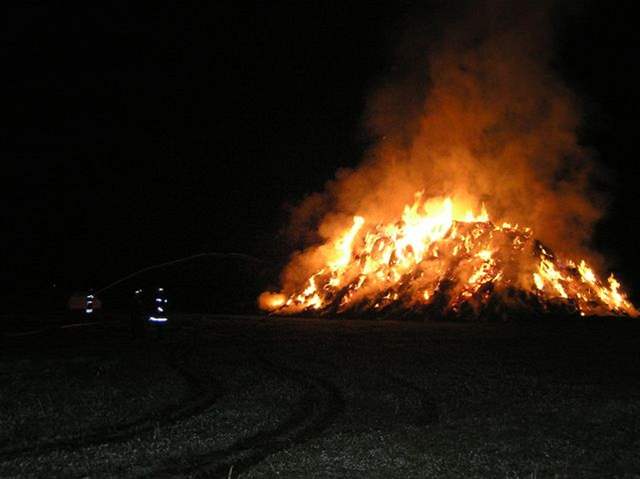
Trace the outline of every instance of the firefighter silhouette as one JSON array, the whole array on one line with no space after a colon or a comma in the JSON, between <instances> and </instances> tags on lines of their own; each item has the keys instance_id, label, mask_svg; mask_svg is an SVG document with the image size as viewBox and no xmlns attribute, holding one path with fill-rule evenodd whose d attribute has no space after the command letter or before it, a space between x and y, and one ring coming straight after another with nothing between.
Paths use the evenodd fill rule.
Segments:
<instances>
[{"instance_id":1,"label":"firefighter silhouette","mask_svg":"<svg viewBox=\"0 0 640 479\"><path fill-rule=\"evenodd\" d=\"M87 294L86 293L85 300L85 307L84 311L86 315L93 315L95 311L96 304L95 303L95 296L92 289L91 288Z\"/></svg>"},{"instance_id":2,"label":"firefighter silhouette","mask_svg":"<svg viewBox=\"0 0 640 479\"><path fill-rule=\"evenodd\" d=\"M153 292L152 299L152 303L150 306L150 311L146 320L155 328L157 337L161 337L165 326L168 321L167 308L168 310L168 300L166 296L166 293L163 287L159 287Z\"/></svg>"}]
</instances>

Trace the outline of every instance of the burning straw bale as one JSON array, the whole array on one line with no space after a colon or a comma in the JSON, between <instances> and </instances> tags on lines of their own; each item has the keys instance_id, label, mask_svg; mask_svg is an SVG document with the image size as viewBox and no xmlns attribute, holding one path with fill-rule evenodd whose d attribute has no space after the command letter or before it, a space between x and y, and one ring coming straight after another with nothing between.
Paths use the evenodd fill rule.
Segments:
<instances>
[{"instance_id":1,"label":"burning straw bale","mask_svg":"<svg viewBox=\"0 0 640 479\"><path fill-rule=\"evenodd\" d=\"M531 228L505 222L499 225L491 221L484 207L478 215L469 210L463 213L451 198L424 201L419 192L413 204L405 207L400 221L369 225L363 216L355 216L352 224L337 239L314 250L313 254L322 257L323 265L308 278L304 287L297 290L263 294L260 299L264 309L287 314L310 312L329 314L339 313L439 317L454 315L458 317L505 316L510 313L542 314L549 312L585 315L637 315L637 311L620 289L620 284L613 275L603 282L583 258L577 261L560 257L534 237Z\"/></svg>"},{"instance_id":2,"label":"burning straw bale","mask_svg":"<svg viewBox=\"0 0 640 479\"><path fill-rule=\"evenodd\" d=\"M339 170L323 192L310 195L293 212L289 231L294 239L306 240L282 273L282 291L262 294L259 301L263 309L280 313L413 314L440 317L444 315L481 316L492 310L524 310L534 314L557 310L583 315L637 315L636 310L626 297L616 277L599 278L590 263L604 271L602 257L587 248L594 226L604 213L602 196L592 188L599 170L592 154L577 140L581 117L579 101L553 70L552 16L556 2L510 2L492 0L468 3L454 1L441 20L433 18L425 24L441 26L427 29L420 19L407 27L398 48L392 76L371 96L366 113L366 129L376 139L359 167ZM483 204L491 209L493 216L490 220Z\"/></svg>"}]
</instances>

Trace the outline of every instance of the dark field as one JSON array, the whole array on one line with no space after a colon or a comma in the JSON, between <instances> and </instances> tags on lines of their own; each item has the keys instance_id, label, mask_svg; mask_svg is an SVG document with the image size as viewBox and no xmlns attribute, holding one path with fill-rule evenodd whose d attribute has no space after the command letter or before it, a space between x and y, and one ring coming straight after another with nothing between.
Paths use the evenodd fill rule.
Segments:
<instances>
[{"instance_id":1,"label":"dark field","mask_svg":"<svg viewBox=\"0 0 640 479\"><path fill-rule=\"evenodd\" d=\"M127 324L111 318L87 327L52 328L27 336L3 335L0 369L0 477L272 477L363 478L486 477L507 478L640 477L640 322L631 320L601 320L492 323L338 321L303 319L201 317L175 316L163 339L132 340Z\"/></svg>"}]
</instances>

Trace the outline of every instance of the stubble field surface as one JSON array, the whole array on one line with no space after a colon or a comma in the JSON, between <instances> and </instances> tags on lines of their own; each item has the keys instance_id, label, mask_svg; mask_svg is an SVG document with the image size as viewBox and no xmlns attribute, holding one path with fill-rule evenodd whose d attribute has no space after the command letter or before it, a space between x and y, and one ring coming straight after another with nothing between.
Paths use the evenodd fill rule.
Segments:
<instances>
[{"instance_id":1,"label":"stubble field surface","mask_svg":"<svg viewBox=\"0 0 640 479\"><path fill-rule=\"evenodd\" d=\"M329 320L175 315L162 338L133 339L125 319L110 318L86 327L51 328L32 335L4 334L0 362L0 477L222 477L361 478L488 477L507 478L640 477L640 323L633 320L605 320L474 323Z\"/></svg>"}]
</instances>

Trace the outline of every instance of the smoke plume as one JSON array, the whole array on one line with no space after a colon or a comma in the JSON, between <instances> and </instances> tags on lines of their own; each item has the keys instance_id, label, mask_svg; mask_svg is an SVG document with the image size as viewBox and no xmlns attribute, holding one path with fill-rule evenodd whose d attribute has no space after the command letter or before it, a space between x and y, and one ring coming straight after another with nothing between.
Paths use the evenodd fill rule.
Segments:
<instances>
[{"instance_id":1,"label":"smoke plume","mask_svg":"<svg viewBox=\"0 0 640 479\"><path fill-rule=\"evenodd\" d=\"M531 227L536 237L559 253L570 251L575 255L593 257L586 249L592 228L602 213L588 188L594 165L577 141L576 133L580 119L577 100L549 66L553 58L552 5L547 2L522 3L502 1L490 1L456 6L442 15L445 20L424 19L408 27L397 51L394 74L370 96L364 124L376 142L357 169L338 171L322 193L313 194L301 202L292 215L292 231L315 233L316 245L326 242L351 224L355 214L365 216L368 222L391 221L399 217L404 205L411 203L416 192L424 191L423 197L452 196L457 203L477 211L483 202L496 222L507 221ZM297 288L323 260L323 248L312 246L294 256L282 279L285 292Z\"/></svg>"}]
</instances>

